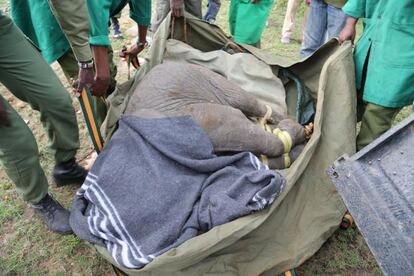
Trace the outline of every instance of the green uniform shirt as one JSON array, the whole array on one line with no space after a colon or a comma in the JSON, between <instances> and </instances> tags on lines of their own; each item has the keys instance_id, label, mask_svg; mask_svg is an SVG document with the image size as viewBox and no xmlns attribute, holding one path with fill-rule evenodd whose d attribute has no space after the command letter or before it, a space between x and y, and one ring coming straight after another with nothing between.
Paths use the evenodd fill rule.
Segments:
<instances>
[{"instance_id":1,"label":"green uniform shirt","mask_svg":"<svg viewBox=\"0 0 414 276\"><path fill-rule=\"evenodd\" d=\"M90 18L90 44L95 45L108 46L110 45L108 24L110 17L115 15L121 11L128 3L130 7L130 18L134 20L138 25L149 26L151 19L151 0L87 0L88 7Z\"/></svg>"},{"instance_id":2,"label":"green uniform shirt","mask_svg":"<svg viewBox=\"0 0 414 276\"><path fill-rule=\"evenodd\" d=\"M325 2L326 3L330 5L338 8L342 8L345 4L348 1L346 0L324 0Z\"/></svg>"},{"instance_id":3,"label":"green uniform shirt","mask_svg":"<svg viewBox=\"0 0 414 276\"><path fill-rule=\"evenodd\" d=\"M396 1L378 0L349 0L342 10L348 15L355 18L362 18L364 23L364 31L356 46L354 54L355 60L357 87L361 89L362 74L365 61L369 60L365 84L363 97L365 101L386 107L396 108L411 104L414 100L414 4L414 0L400 0Z\"/></svg>"},{"instance_id":4,"label":"green uniform shirt","mask_svg":"<svg viewBox=\"0 0 414 276\"><path fill-rule=\"evenodd\" d=\"M55 16L66 36L78 61L88 61L92 59L92 53L88 42L89 30L88 10L83 0L49 0L50 6ZM41 2L45 0L37 0Z\"/></svg>"},{"instance_id":5,"label":"green uniform shirt","mask_svg":"<svg viewBox=\"0 0 414 276\"><path fill-rule=\"evenodd\" d=\"M47 0L29 0L25 1L17 0L11 0L11 14L14 22L22 31L41 51L42 55L49 64L55 61L63 55L70 47L68 42L57 21L52 13Z\"/></svg>"}]
</instances>

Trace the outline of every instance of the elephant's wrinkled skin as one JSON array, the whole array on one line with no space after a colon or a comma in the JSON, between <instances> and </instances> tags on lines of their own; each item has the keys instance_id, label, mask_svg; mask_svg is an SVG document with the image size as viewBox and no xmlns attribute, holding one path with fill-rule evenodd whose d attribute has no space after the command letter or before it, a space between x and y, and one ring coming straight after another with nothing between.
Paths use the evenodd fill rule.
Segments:
<instances>
[{"instance_id":1,"label":"elephant's wrinkled skin","mask_svg":"<svg viewBox=\"0 0 414 276\"><path fill-rule=\"evenodd\" d=\"M208 135L213 145L215 152L244 151L249 151L259 155L265 155L269 157L277 157L283 154L284 150L283 144L277 136L262 129L256 125L252 118L259 118L264 116L267 110L266 106L242 89L222 76L201 66L188 64L168 62L154 67L139 84L130 100L126 114L144 117L169 117L189 115ZM305 135L303 127L299 124L289 119L284 118L274 109L268 123L272 125L277 125L280 129L288 131L292 138L293 145L300 144L305 141Z\"/></svg>"}]
</instances>

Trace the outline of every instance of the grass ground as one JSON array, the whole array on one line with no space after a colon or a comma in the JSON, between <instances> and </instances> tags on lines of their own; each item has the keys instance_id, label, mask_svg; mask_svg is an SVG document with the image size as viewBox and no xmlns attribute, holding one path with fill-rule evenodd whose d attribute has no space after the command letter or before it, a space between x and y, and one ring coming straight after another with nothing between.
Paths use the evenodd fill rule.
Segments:
<instances>
[{"instance_id":1,"label":"grass ground","mask_svg":"<svg viewBox=\"0 0 414 276\"><path fill-rule=\"evenodd\" d=\"M20 200L11 182L1 169L0 179L0 275L42 275L46 274L61 275L108 275L112 273L110 266L93 250L74 236L60 236L50 232L35 218L30 208ZM339 230L323 245L319 252L297 269L298 275L380 275L380 271L361 235L355 227L346 231ZM276 54L297 60L301 41L302 22L304 7L300 10L292 44L286 45L279 42L280 31L282 26L286 1L281 0L274 6L262 40L262 47ZM0 86L0 94L6 97L26 121L28 125L32 130L38 142L42 165L49 179L53 163L53 158L47 147L47 137L41 126L38 112L32 111L30 107L12 96L4 87ZM76 99L73 102L77 113L80 129L81 148L78 153L78 160L84 160L92 150L92 146L88 137L86 127ZM66 207L70 206L71 199L75 192L77 187L67 187L58 189L51 185L50 190ZM224 0L217 22L224 30L228 31L227 18L229 0ZM130 28L132 24L125 11L121 22L123 30ZM117 60L119 67L118 77L122 81L126 79L125 66ZM130 37L125 37L127 39L113 42L113 47L117 53L121 47ZM55 63L53 67L64 84L69 88L59 67ZM399 115L398 120L403 119L409 112L407 108ZM0 0L0 7L7 4L7 0Z\"/></svg>"}]
</instances>

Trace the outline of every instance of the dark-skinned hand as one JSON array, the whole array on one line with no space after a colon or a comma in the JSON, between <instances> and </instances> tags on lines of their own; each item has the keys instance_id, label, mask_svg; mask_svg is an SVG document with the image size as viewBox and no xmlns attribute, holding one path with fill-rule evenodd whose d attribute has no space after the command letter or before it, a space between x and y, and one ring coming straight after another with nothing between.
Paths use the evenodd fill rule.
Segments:
<instances>
[{"instance_id":1,"label":"dark-skinned hand","mask_svg":"<svg viewBox=\"0 0 414 276\"><path fill-rule=\"evenodd\" d=\"M120 57L125 59L129 56L137 57L139 53L143 51L145 48L145 44L140 44L136 43L130 48L123 48L120 54Z\"/></svg>"},{"instance_id":2,"label":"dark-skinned hand","mask_svg":"<svg viewBox=\"0 0 414 276\"><path fill-rule=\"evenodd\" d=\"M173 18L174 17L183 17L184 15L184 1L182 0L170 0L170 5Z\"/></svg>"},{"instance_id":3,"label":"dark-skinned hand","mask_svg":"<svg viewBox=\"0 0 414 276\"><path fill-rule=\"evenodd\" d=\"M79 82L78 79L74 80L73 79L72 86L74 92L75 92L76 96L80 96L81 93L83 88L89 88L90 91L93 96L101 97L106 95L107 90L109 86L110 80L109 74L106 76L101 76L95 75L91 84L89 81L87 84ZM91 69L87 69L85 70L89 70Z\"/></svg>"},{"instance_id":4,"label":"dark-skinned hand","mask_svg":"<svg viewBox=\"0 0 414 276\"><path fill-rule=\"evenodd\" d=\"M77 94L80 94L83 88L85 87L90 88L92 85L94 81L94 72L93 68L80 68L79 71L77 80L75 80L75 83L72 83L72 86Z\"/></svg>"}]
</instances>

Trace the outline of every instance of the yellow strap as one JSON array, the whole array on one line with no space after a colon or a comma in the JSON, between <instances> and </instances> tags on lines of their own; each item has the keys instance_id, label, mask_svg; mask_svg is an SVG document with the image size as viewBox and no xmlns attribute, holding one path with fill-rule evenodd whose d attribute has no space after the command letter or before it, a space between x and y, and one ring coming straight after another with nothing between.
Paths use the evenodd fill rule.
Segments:
<instances>
[{"instance_id":1,"label":"yellow strap","mask_svg":"<svg viewBox=\"0 0 414 276\"><path fill-rule=\"evenodd\" d=\"M275 134L282 142L284 146L284 153L289 153L291 150L293 143L292 139L290 135L287 131L283 131L278 128L277 128L273 130L273 134Z\"/></svg>"},{"instance_id":2,"label":"yellow strap","mask_svg":"<svg viewBox=\"0 0 414 276\"><path fill-rule=\"evenodd\" d=\"M284 155L283 153L284 161L285 168L289 168L291 164L291 160L289 154L290 153L285 153Z\"/></svg>"},{"instance_id":3,"label":"yellow strap","mask_svg":"<svg viewBox=\"0 0 414 276\"><path fill-rule=\"evenodd\" d=\"M100 151L103 149L103 145L101 140L100 137L99 132L97 128L97 123L95 122L95 118L92 111L90 101L89 103L89 98L87 95L86 89L84 88L83 87L81 94L82 99L84 102L85 109L87 114L85 115L89 118L87 118L90 122L92 133L93 137L96 142L99 152Z\"/></svg>"}]
</instances>

